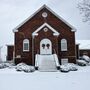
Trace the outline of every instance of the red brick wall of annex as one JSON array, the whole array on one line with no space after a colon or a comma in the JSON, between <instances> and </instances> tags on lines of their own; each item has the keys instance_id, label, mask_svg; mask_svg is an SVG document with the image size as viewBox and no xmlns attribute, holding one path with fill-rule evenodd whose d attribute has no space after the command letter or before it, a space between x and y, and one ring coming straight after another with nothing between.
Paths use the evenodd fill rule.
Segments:
<instances>
[{"instance_id":1,"label":"red brick wall of annex","mask_svg":"<svg viewBox=\"0 0 90 90\"><path fill-rule=\"evenodd\" d=\"M13 56L14 46L12 45L7 45L7 55L6 59L9 61L13 60Z\"/></svg>"}]
</instances>

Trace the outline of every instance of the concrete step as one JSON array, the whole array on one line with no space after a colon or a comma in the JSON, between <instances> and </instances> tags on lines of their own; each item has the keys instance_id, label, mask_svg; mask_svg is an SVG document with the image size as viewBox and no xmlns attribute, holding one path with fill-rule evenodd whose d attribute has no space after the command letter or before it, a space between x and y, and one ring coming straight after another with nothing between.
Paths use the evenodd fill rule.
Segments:
<instances>
[{"instance_id":1,"label":"concrete step","mask_svg":"<svg viewBox=\"0 0 90 90\"><path fill-rule=\"evenodd\" d=\"M57 71L56 65L53 55L40 55L38 62L39 66L38 70L41 71Z\"/></svg>"}]
</instances>

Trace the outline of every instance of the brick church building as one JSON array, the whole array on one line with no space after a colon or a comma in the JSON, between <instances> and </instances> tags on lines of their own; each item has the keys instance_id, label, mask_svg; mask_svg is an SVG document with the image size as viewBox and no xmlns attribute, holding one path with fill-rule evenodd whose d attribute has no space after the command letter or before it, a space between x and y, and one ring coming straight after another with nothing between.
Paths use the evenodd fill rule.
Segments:
<instances>
[{"instance_id":1,"label":"brick church building","mask_svg":"<svg viewBox=\"0 0 90 90\"><path fill-rule=\"evenodd\" d=\"M58 62L58 64L68 63L76 63L77 53L77 51L75 41L75 31L76 31L74 27L68 23L48 7L45 5L43 5L40 9L36 11L33 15L28 18L14 29L13 31L14 33L14 45L8 45L7 48L7 60L14 60L14 61L17 65L18 63L23 62L30 65L36 65L37 62L42 59L47 61L48 63L49 58L52 58L56 61L54 62Z\"/></svg>"}]
</instances>

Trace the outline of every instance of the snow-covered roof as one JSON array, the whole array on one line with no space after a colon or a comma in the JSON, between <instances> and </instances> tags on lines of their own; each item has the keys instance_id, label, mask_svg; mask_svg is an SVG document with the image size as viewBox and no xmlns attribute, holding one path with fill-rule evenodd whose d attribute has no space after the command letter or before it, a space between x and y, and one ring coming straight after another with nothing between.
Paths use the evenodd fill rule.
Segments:
<instances>
[{"instance_id":1,"label":"snow-covered roof","mask_svg":"<svg viewBox=\"0 0 90 90\"><path fill-rule=\"evenodd\" d=\"M14 44L6 44L6 46L14 46Z\"/></svg>"},{"instance_id":2,"label":"snow-covered roof","mask_svg":"<svg viewBox=\"0 0 90 90\"><path fill-rule=\"evenodd\" d=\"M8 46L15 46L13 45L5 45Z\"/></svg>"},{"instance_id":3,"label":"snow-covered roof","mask_svg":"<svg viewBox=\"0 0 90 90\"><path fill-rule=\"evenodd\" d=\"M79 48L82 49L90 49L90 40L76 40L76 43L79 44Z\"/></svg>"},{"instance_id":4,"label":"snow-covered roof","mask_svg":"<svg viewBox=\"0 0 90 90\"><path fill-rule=\"evenodd\" d=\"M48 10L54 14L54 15L64 22L64 23L72 28L71 31L73 32L77 31L76 30L72 25L65 21L65 20L55 13L55 12L45 5L44 5L33 14L20 24L16 27L13 29L13 33L14 32L18 31L18 28L22 26L24 24L35 15L41 10L44 8L48 9Z\"/></svg>"}]
</instances>

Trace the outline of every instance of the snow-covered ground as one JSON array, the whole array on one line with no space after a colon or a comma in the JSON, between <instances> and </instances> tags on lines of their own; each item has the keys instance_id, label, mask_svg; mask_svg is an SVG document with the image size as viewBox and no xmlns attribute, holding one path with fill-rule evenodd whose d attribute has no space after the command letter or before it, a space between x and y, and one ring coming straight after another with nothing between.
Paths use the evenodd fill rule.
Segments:
<instances>
[{"instance_id":1,"label":"snow-covered ground","mask_svg":"<svg viewBox=\"0 0 90 90\"><path fill-rule=\"evenodd\" d=\"M30 73L21 72L17 72L14 68L12 69L4 68L6 69L0 69L0 90L90 90L90 66L83 66L85 67L76 66L78 67L78 71L71 71L67 73L63 73L59 71L57 72L41 72L37 71Z\"/></svg>"}]
</instances>

